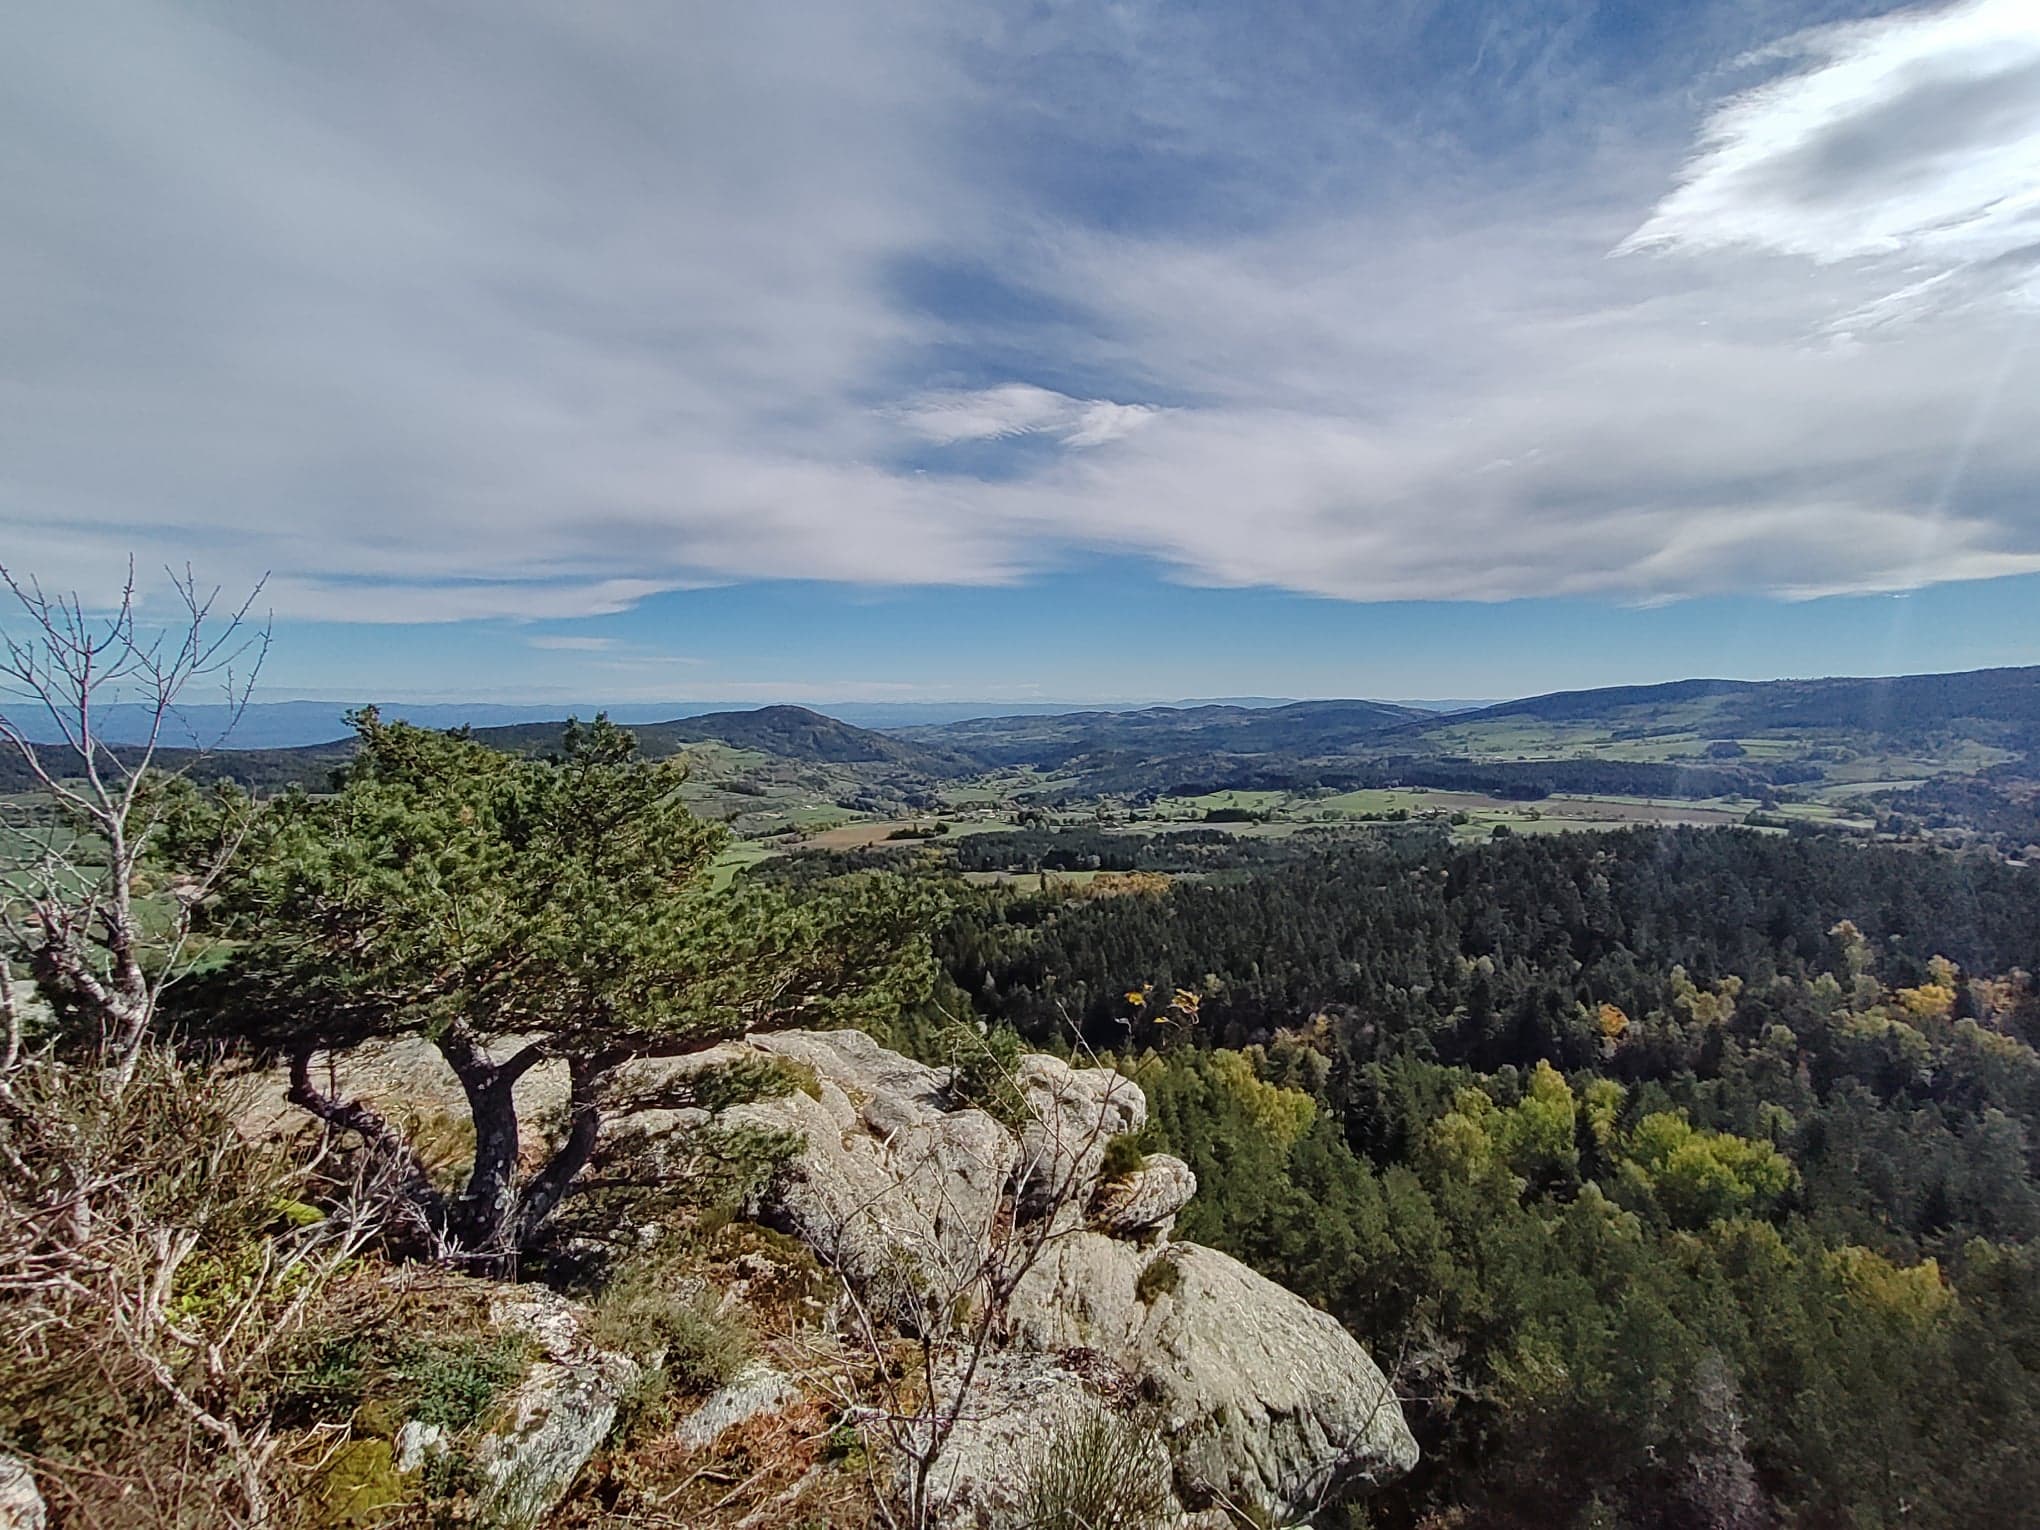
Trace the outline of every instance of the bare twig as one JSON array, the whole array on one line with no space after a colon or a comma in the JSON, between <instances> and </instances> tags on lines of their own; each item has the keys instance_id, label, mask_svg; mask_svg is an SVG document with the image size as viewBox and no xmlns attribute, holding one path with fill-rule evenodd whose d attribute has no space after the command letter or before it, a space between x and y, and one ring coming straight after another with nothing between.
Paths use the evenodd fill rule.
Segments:
<instances>
[{"instance_id":1,"label":"bare twig","mask_svg":"<svg viewBox=\"0 0 2040 1530\"><path fill-rule=\"evenodd\" d=\"M1087 1098L1076 1111L1064 1089L1010 1070L974 1029L951 1022L965 1046L974 1046L1022 1111L1029 1146L990 1201L966 1203L956 1196L954 1173L924 1174L914 1146L896 1137L887 1143L894 1178L840 1218L845 1230L865 1222L883 1231L868 1244L885 1252L880 1271L845 1272L843 1306L848 1338L871 1364L868 1389L842 1385L842 1412L905 1468L876 1499L889 1530L924 1530L939 1522L943 1507L938 1468L959 1426L980 1419L990 1405L982 1386L986 1361L1006 1337L1009 1304L1017 1289L1055 1244L1083 1230L1105 1143L1112 1134L1112 1113ZM1104 1066L1079 1035L1072 1044L1093 1067ZM1139 1083L1122 1076L1120 1086L1137 1092ZM990 1178L1005 1166L982 1164Z\"/></svg>"},{"instance_id":2,"label":"bare twig","mask_svg":"<svg viewBox=\"0 0 2040 1530\"><path fill-rule=\"evenodd\" d=\"M0 1122L0 1341L20 1355L88 1356L105 1371L104 1389L121 1399L143 1389L161 1399L201 1442L187 1477L201 1481L218 1463L238 1500L218 1503L207 1520L259 1530L275 1522L272 1462L277 1446L266 1411L248 1407L249 1384L303 1328L315 1305L378 1233L375 1186L358 1180L334 1197L328 1213L278 1219L324 1168L322 1155L293 1158L249 1143L239 1135L217 1085L149 1046L141 1055L135 1088L119 1088L106 1070L39 1053L21 1064ZM189 1277L202 1247L210 1258L232 1249L232 1279Z\"/></svg>"}]
</instances>

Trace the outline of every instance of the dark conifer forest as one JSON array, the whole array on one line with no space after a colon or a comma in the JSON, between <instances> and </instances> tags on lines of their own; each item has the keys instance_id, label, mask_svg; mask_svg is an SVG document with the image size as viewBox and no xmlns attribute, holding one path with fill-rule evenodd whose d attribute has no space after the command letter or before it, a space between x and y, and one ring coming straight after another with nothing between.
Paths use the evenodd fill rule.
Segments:
<instances>
[{"instance_id":1,"label":"dark conifer forest","mask_svg":"<svg viewBox=\"0 0 2040 1530\"><path fill-rule=\"evenodd\" d=\"M2040 873L1984 860L1742 830L1515 837L1459 852L1423 847L1307 856L1286 867L1108 897L993 891L965 898L938 941L957 1004L1037 1047L1083 1043L1118 1056L1156 1103L1147 1146L1185 1156L1201 1182L1180 1232L1235 1253L1333 1312L1397 1370L1425 1455L1417 1472L1370 1501L1371 1524L1390 1525L1966 1525L2011 1523L2040 1486L2040 1194L2033 1172L2040 1115Z\"/></svg>"}]
</instances>

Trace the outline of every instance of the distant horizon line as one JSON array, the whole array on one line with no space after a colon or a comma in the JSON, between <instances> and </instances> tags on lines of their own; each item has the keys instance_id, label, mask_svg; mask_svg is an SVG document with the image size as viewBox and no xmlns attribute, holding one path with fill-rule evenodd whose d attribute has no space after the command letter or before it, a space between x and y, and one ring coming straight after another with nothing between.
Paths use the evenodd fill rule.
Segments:
<instances>
[{"instance_id":1,"label":"distant horizon line","mask_svg":"<svg viewBox=\"0 0 2040 1530\"><path fill-rule=\"evenodd\" d=\"M754 710L772 706L890 708L989 706L1031 710L1232 705L1267 707L1317 701L1362 701L1417 707L1494 705L1555 695L1697 683L1753 684L1917 678L1940 675L1967 675L2040 668L2040 664L1986 664L1954 669L1905 669L1882 673L1842 672L1759 675L1675 673L1652 679L1557 685L1474 696L1416 698L1352 690L1276 695L1261 693L1185 697L1153 694L1013 697L961 694L953 696L790 696L676 697L592 699L586 696L489 697L441 692L366 695L351 693L264 695L249 706L328 705L384 705L513 708L561 707L646 708L670 706L722 710Z\"/></svg>"},{"instance_id":2,"label":"distant horizon line","mask_svg":"<svg viewBox=\"0 0 2040 1530\"><path fill-rule=\"evenodd\" d=\"M1680 686L1760 686L1783 683L1876 682L2040 671L2040 666L2000 665L1968 670L1932 670L1879 676L1851 675L1799 676L1768 680L1688 675L1672 679L1483 698L1382 698L1347 695L1297 698L1250 695L1205 698L1084 700L916 699L623 701L607 703L537 699L514 702L471 700L431 701L297 696L253 701L239 712L215 702L181 706L160 741L171 747L223 748L235 751L299 748L343 740L346 731L339 715L350 707L377 705L423 727L515 727L607 714L625 726L642 726L773 707L798 707L849 726L884 731L1026 715L1051 716L1083 711L1124 712L1221 706L1263 711L1308 702L1390 705L1445 716L1563 696L1615 691L1648 691ZM141 702L101 704L102 738L117 747L143 742L150 731L150 708ZM16 722L34 744L61 744L46 720L17 708Z\"/></svg>"}]
</instances>

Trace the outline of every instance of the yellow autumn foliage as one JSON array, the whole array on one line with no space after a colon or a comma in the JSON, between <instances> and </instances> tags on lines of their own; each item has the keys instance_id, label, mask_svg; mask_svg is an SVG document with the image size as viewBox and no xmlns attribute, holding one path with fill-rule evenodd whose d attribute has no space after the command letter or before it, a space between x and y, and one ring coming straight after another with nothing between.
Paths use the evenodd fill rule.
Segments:
<instances>
[{"instance_id":1,"label":"yellow autumn foliage","mask_svg":"<svg viewBox=\"0 0 2040 1530\"><path fill-rule=\"evenodd\" d=\"M1238 1051L1218 1049L1211 1052L1205 1063L1206 1076L1215 1085L1233 1096L1256 1127L1284 1152L1308 1129L1315 1116L1316 1102L1309 1094L1271 1084L1259 1077L1250 1058Z\"/></svg>"},{"instance_id":2,"label":"yellow autumn foliage","mask_svg":"<svg viewBox=\"0 0 2040 1530\"><path fill-rule=\"evenodd\" d=\"M1935 1321L1953 1304L1953 1293L1943 1281L1937 1260L1929 1258L1910 1266L1898 1266L1869 1248L1849 1245L1830 1251L1826 1256L1829 1267L1853 1302L1883 1317L1909 1326L1923 1327Z\"/></svg>"}]
</instances>

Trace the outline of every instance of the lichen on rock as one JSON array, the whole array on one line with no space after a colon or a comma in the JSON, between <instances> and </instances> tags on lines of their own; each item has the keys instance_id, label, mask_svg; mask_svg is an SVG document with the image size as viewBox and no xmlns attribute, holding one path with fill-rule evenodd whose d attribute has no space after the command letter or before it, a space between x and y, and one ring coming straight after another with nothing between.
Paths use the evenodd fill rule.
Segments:
<instances>
[{"instance_id":1,"label":"lichen on rock","mask_svg":"<svg viewBox=\"0 0 2040 1530\"><path fill-rule=\"evenodd\" d=\"M528 1333L545 1351L503 1403L499 1422L480 1441L474 1454L480 1481L472 1515L477 1523L509 1530L526 1530L541 1523L562 1500L596 1449L608 1438L622 1402L638 1378L640 1367L628 1357L596 1349L582 1336L580 1319L571 1304L548 1292L524 1289L492 1306L492 1323Z\"/></svg>"},{"instance_id":2,"label":"lichen on rock","mask_svg":"<svg viewBox=\"0 0 2040 1530\"><path fill-rule=\"evenodd\" d=\"M754 1359L680 1422L674 1431L675 1442L690 1449L710 1446L725 1432L784 1405L801 1394L797 1380L769 1365Z\"/></svg>"}]
</instances>

